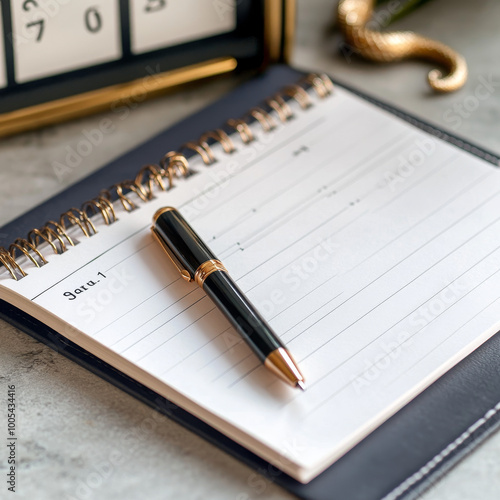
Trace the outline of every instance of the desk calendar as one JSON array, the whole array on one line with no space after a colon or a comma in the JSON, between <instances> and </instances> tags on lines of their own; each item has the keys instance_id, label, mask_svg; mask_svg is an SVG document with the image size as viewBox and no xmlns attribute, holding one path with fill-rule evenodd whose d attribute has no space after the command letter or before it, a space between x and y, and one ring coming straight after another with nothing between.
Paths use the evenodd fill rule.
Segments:
<instances>
[{"instance_id":1,"label":"desk calendar","mask_svg":"<svg viewBox=\"0 0 500 500\"><path fill-rule=\"evenodd\" d=\"M0 12L0 136L10 134L104 109L124 96L145 94L143 78L155 75L155 85L145 93L147 98L175 85L244 68L259 68L274 60L284 59L293 29L293 2L286 0L268 0L261 2L246 0L9 0L2 2Z\"/></svg>"}]
</instances>

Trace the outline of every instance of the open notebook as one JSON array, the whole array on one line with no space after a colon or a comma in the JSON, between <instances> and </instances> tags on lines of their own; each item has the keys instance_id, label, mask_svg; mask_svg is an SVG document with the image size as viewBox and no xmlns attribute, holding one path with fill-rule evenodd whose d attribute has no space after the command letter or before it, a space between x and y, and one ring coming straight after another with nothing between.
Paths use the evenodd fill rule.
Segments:
<instances>
[{"instance_id":1,"label":"open notebook","mask_svg":"<svg viewBox=\"0 0 500 500\"><path fill-rule=\"evenodd\" d=\"M500 173L488 163L411 125L342 88L331 88L326 76L314 76L286 89L244 119L183 148L140 174L141 186L125 182L113 190L110 203L105 194L84 206L85 213L74 210L64 216L66 234L58 233L58 224L50 224L45 232L31 234L31 245L18 241L11 249L17 264L4 253L0 277L0 298L27 313L122 372L181 407L304 484L313 479L428 386L500 329ZM293 390L269 374L197 285L184 282L153 240L150 229L154 212L164 205L176 206L212 249L295 356L308 382L305 393Z\"/></svg>"}]
</instances>

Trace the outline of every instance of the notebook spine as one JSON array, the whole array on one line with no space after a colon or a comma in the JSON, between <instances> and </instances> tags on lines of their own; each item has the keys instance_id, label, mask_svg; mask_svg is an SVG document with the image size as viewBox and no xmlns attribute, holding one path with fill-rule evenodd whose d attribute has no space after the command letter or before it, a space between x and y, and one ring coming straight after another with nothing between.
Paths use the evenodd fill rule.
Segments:
<instances>
[{"instance_id":1,"label":"notebook spine","mask_svg":"<svg viewBox=\"0 0 500 500\"><path fill-rule=\"evenodd\" d=\"M91 218L99 214L106 226L118 221L114 205L119 202L127 213L137 208L138 201L147 202L152 199L156 191L167 191L176 185L174 180L190 176L189 158L197 154L207 166L215 163L216 157L212 148L214 144L219 143L224 153L231 154L236 148L231 138L232 134L238 134L244 144L248 144L256 139L249 125L258 122L264 132L269 132L277 126L275 117L284 124L295 115L289 103L293 98L303 110L312 105L312 101L307 91L312 88L321 99L333 93L334 87L329 77L323 74L310 74L297 83L286 87L280 92L268 98L263 106L252 108L243 117L230 119L226 122L225 130L221 128L206 132L198 140L185 143L176 151L167 152L157 164L149 164L142 167L134 179L121 182L101 191L98 196L84 203L81 208L72 208L63 213L57 221L49 221L41 228L32 229L25 238L18 238L7 248L0 248L0 265L4 266L15 281L21 279L28 274L18 261L23 258L38 268L48 263L40 248L44 243L50 252L57 254L63 253L76 243L68 233L70 227L77 226L83 236L89 238L98 232Z\"/></svg>"}]
</instances>

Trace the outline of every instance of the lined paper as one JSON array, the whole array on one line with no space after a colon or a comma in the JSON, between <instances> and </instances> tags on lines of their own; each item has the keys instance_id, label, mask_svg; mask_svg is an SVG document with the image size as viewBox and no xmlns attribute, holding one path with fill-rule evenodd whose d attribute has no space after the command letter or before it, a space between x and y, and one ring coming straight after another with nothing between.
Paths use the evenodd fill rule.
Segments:
<instances>
[{"instance_id":1,"label":"lined paper","mask_svg":"<svg viewBox=\"0 0 500 500\"><path fill-rule=\"evenodd\" d=\"M414 128L339 88L334 95L297 114L294 119L267 135L256 131L257 140L229 156L220 153L214 166L193 165L196 174L131 213L119 212L119 221L61 255L48 256L51 264L31 272L19 282L3 278L1 285L13 303L22 296L32 301L31 313L116 366L165 395L302 482L310 480L500 328L500 174L494 167ZM289 388L267 371L199 287L183 281L152 238L149 229L154 211L167 204L178 208L221 260L294 355L306 378L306 393Z\"/></svg>"}]
</instances>

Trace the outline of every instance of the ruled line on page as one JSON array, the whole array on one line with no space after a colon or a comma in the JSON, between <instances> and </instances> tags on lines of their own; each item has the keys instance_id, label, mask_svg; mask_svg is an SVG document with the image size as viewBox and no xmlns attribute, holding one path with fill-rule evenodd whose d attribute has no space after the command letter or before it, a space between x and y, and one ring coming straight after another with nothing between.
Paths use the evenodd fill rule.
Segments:
<instances>
[{"instance_id":1,"label":"ruled line on page","mask_svg":"<svg viewBox=\"0 0 500 500\"><path fill-rule=\"evenodd\" d=\"M409 372L415 367L423 361L431 354L446 343L449 339L456 335L458 332L475 319L494 304L500 300L500 297L496 297L484 307L480 310L465 323L458 328L452 332L442 341L438 344L432 349L423 357L419 359L406 370L406 372ZM396 381L394 380L391 382L389 382L388 386L392 385Z\"/></svg>"},{"instance_id":2,"label":"ruled line on page","mask_svg":"<svg viewBox=\"0 0 500 500\"><path fill-rule=\"evenodd\" d=\"M237 191L230 197L224 200L224 204L215 204L212 208L212 210L216 210L225 204L232 202L246 192L254 190L258 184L265 182L269 182L269 176L264 179L258 177L253 180L244 186L244 188ZM284 169L290 166L293 161L301 161L301 158L291 158L288 157L283 159L279 165L272 170L269 174L271 176L278 174ZM312 129L306 131L308 133L315 131L317 127L321 125L322 122L316 122ZM268 200L261 200L259 206L265 206ZM256 159L249 166L258 162L260 158ZM345 151L349 150L350 145L345 147ZM298 182L308 176L305 174ZM319 170L323 165L318 165ZM196 220L197 216L192 219ZM303 141L303 136L301 138Z\"/></svg>"},{"instance_id":3,"label":"ruled line on page","mask_svg":"<svg viewBox=\"0 0 500 500\"><path fill-rule=\"evenodd\" d=\"M446 310L436 316L425 326L416 332L401 344L396 347L399 348L405 343L413 338L444 314L450 309L457 305L457 304L471 293L482 285L487 281L500 272L500 269L499 269L486 278L473 288L461 297ZM322 403L311 409L304 418L304 420L311 414L315 412L336 396L347 388L352 385L353 381L351 380L333 393L326 399ZM497 298L490 303L473 316L469 320L454 331L446 340L450 338L479 315L483 311L485 310L500 298ZM367 368L357 376L360 377L372 368L375 364L374 362L370 367ZM382 358L380 358L377 362L389 356L395 350L393 349ZM332 372L322 379L315 383L318 384L330 376L334 372ZM420 362L426 358L432 351L431 349L424 357L419 359L418 362Z\"/></svg>"},{"instance_id":4,"label":"ruled line on page","mask_svg":"<svg viewBox=\"0 0 500 500\"><path fill-rule=\"evenodd\" d=\"M413 224L404 231L389 241L349 269L341 274L345 275L360 266L410 232L420 225L424 223L430 218L449 206L461 196L469 192L472 187L488 179L494 172L488 172L469 185L465 187L451 198L445 202L426 216ZM248 293L277 274L291 264L292 260L288 260L285 264L278 268L270 274L264 274L262 280L258 282L246 291ZM341 231L365 216L368 211L363 211L357 217L335 231L325 236L326 241L341 232ZM292 259L299 259L315 248L316 244L294 257ZM283 249L281 253L296 243L296 241ZM245 274L253 273L257 268L255 268ZM278 256L279 254L274 255L274 257Z\"/></svg>"},{"instance_id":5,"label":"ruled line on page","mask_svg":"<svg viewBox=\"0 0 500 500\"><path fill-rule=\"evenodd\" d=\"M359 289L353 294L347 298L333 310L318 320L320 321L353 298L378 281L391 271L419 252L423 248L444 234L452 228L458 225L461 221L475 212L494 198L499 196L500 193L495 193L492 195L466 214L457 220L449 226L438 233L400 260L387 269L381 274L376 277L376 278ZM304 330L297 335L286 341L291 342L307 330ZM491 225L500 218L497 218ZM309 325L308 328L309 328L314 325ZM480 234L480 231L475 234Z\"/></svg>"},{"instance_id":6,"label":"ruled line on page","mask_svg":"<svg viewBox=\"0 0 500 500\"><path fill-rule=\"evenodd\" d=\"M500 216L486 226L477 232L456 248L455 248L424 271L419 274L371 309L358 318L352 323L319 347L309 353L304 359L306 359L319 350L323 348L338 335L361 320L374 310L391 298L406 288L416 280L425 274L430 270L443 261L459 249L482 233L485 229L500 221ZM361 289L363 290L375 283L389 271L388 271L383 274ZM415 251L390 269L391 270L398 266L416 252ZM306 331L304 329L301 333L287 341L290 343L296 338ZM333 310L321 318L316 323L324 319L327 316L333 312ZM353 297L353 296L347 299L336 308L340 307ZM435 239L435 237L421 247L417 251ZM444 234L447 231L443 231L440 235ZM315 324L314 324L307 327L309 328Z\"/></svg>"},{"instance_id":7,"label":"ruled line on page","mask_svg":"<svg viewBox=\"0 0 500 500\"><path fill-rule=\"evenodd\" d=\"M410 312L406 314L400 319L391 325L380 334L374 338L361 349L327 372L312 385L316 384L333 373L355 356L357 356L362 353L365 349L374 343L398 325L408 319L413 314L432 300L458 280L464 276L500 249L500 245L482 258L440 289L430 297L426 297L425 300L417 304ZM464 297L469 294L497 273L493 273L468 292ZM441 315L446 313L453 304L450 304L449 306L433 318L429 323L429 324ZM414 333L416 334L420 332L423 328ZM387 355L390 355L391 350ZM388 356L384 356L383 359ZM374 365L372 364L369 368Z\"/></svg>"},{"instance_id":8,"label":"ruled line on page","mask_svg":"<svg viewBox=\"0 0 500 500\"><path fill-rule=\"evenodd\" d=\"M257 365L239 377L226 387L231 388L239 382L243 380L252 372L257 369L259 365ZM309 313L307 317L314 315L318 311L329 304L334 300L338 298L344 292L341 292L328 300L328 301L319 306L317 309ZM291 307L304 298L302 297L286 308ZM252 355L250 354L240 361L243 361ZM315 290L320 287L316 287L315 289L308 293L308 294ZM273 317L278 317L278 314L275 316ZM272 320L273 318L269 319Z\"/></svg>"},{"instance_id":9,"label":"ruled line on page","mask_svg":"<svg viewBox=\"0 0 500 500\"><path fill-rule=\"evenodd\" d=\"M347 169L344 173L330 181L321 180L322 192L318 194L317 189L304 198L303 201L295 204L292 210L286 210L272 221L269 223L280 226L295 216L296 212L300 212L314 204L322 201L325 195L324 191L342 178L352 174L355 169L368 163L369 166L362 171L364 176L372 167L371 162L376 163L373 157L377 157L382 151L385 155L389 155L392 148L396 146L401 140L408 140L408 138L399 135L382 144L374 153L361 160L351 169ZM260 241L271 229L267 223L265 228L259 227L252 233L247 236L247 240L254 240L241 243L240 242L237 249L239 252L241 246L247 248L256 242ZM308 178L311 174L307 174L288 188L277 192L275 197L272 200L274 201L286 192L300 184L301 180ZM321 163L315 169L315 174L324 166L330 165L334 155ZM340 189L348 185L362 177L362 174L360 174L344 184ZM229 257L233 255L237 252L233 251L229 253L223 250L220 256ZM338 211L338 215L344 213L350 206L345 206ZM377 191L377 186L368 191L363 197ZM259 202L259 210L263 210L263 205ZM247 192L252 190L240 191L240 195ZM254 215L255 209L249 216ZM232 231L236 226L232 225ZM244 221L239 222L241 225Z\"/></svg>"},{"instance_id":10,"label":"ruled line on page","mask_svg":"<svg viewBox=\"0 0 500 500\"><path fill-rule=\"evenodd\" d=\"M453 279L451 282L446 284L430 297L426 297L424 301L416 305L415 308L371 340L361 349L352 354L312 383L308 383L308 388L311 388L318 384L351 360L361 354L365 350L380 339L399 324L403 322L422 307L449 287L458 280L487 259L489 257L500 250L500 245L499 245L478 261ZM231 388L259 367L257 366L239 377L227 386ZM496 274L496 272L490 275L467 293L464 297L480 286L482 284ZM335 335L332 340L339 336L353 326L354 322L346 327L340 332ZM446 313L452 304L437 315L431 322L438 318L441 315ZM384 359L392 353L391 351L376 361L378 362ZM379 303L376 307L366 313L363 317L369 314L380 305ZM307 357L298 360L299 363L303 362ZM374 363L367 368L368 371L375 363ZM380 303L385 302L395 294ZM422 329L415 332L419 333ZM401 347L399 344L397 347Z\"/></svg>"},{"instance_id":11,"label":"ruled line on page","mask_svg":"<svg viewBox=\"0 0 500 500\"><path fill-rule=\"evenodd\" d=\"M494 174L494 171L484 174L469 185L466 186L451 198L447 200L430 213L418 221L411 225L401 233L394 238L385 243L382 247L379 248L347 271L349 272L360 266L391 245L403 236L409 233L435 215L444 209L450 206L452 202L456 201L462 196L467 193L475 186L487 180L490 176Z\"/></svg>"},{"instance_id":12,"label":"ruled line on page","mask_svg":"<svg viewBox=\"0 0 500 500\"><path fill-rule=\"evenodd\" d=\"M384 141L378 149L357 162L353 167L345 169L345 172L330 180L321 180L323 190L334 185L343 178L350 175L359 167L368 164L366 168L342 187L344 187L357 180L373 168L372 164L376 164L376 158L383 153L384 156L390 156L391 150L396 147L400 142L410 140L401 134ZM319 201L315 198L322 198L324 194L319 194L316 188L313 194L309 193L299 202L294 204L292 212L286 211L282 214L276 217L271 223L282 223L286 222L286 217L293 216L293 212L302 210L310 204ZM291 186L287 186L285 189L276 191L273 197L263 200L259 200L258 206L260 210L264 209L267 203L275 200L290 190L296 187L311 176L310 171L293 182ZM333 161L339 157L337 153L315 164L314 173L316 176L324 167L331 166ZM238 196L248 192L252 192L256 185L254 185L239 192ZM269 182L270 180L267 176L262 182ZM285 163L290 168L290 162L288 159ZM253 234L247 238L252 239ZM259 235L259 230L255 232Z\"/></svg>"},{"instance_id":13,"label":"ruled line on page","mask_svg":"<svg viewBox=\"0 0 500 500\"><path fill-rule=\"evenodd\" d=\"M458 153L457 153L451 155L440 163L438 167L432 170L416 182L410 184L406 189L402 190L395 196L385 203L377 208L376 211L382 210L397 200L402 196L406 194L407 195L409 191L415 189L429 178L435 175L442 169L458 157Z\"/></svg>"},{"instance_id":14,"label":"ruled line on page","mask_svg":"<svg viewBox=\"0 0 500 500\"><path fill-rule=\"evenodd\" d=\"M198 291L195 289L183 295L179 298L161 310L157 313L150 317L145 321L122 337L110 346L114 346L121 342L127 338L141 328L161 315L166 315L166 311L177 304L190 295ZM181 312L170 318L165 322L158 327L151 331L145 336L139 340L144 340L148 336L166 324L171 320L175 319ZM124 315L122 317L129 313L138 307L142 306L148 302L152 298L166 289L166 287L161 290L139 304L135 308L130 310ZM200 301L204 297L202 297L196 301L191 303L193 305ZM127 349L133 347L138 341L127 347ZM186 310L185 308L181 313Z\"/></svg>"},{"instance_id":15,"label":"ruled line on page","mask_svg":"<svg viewBox=\"0 0 500 500\"><path fill-rule=\"evenodd\" d=\"M65 280L72 275L76 273L101 257L115 248L119 247L126 241L131 239L139 233L145 230L145 228L142 228L132 234L127 236L126 238L107 249L92 259L73 271L69 274L60 280L45 289L30 300L33 301L51 289Z\"/></svg>"},{"instance_id":16,"label":"ruled line on page","mask_svg":"<svg viewBox=\"0 0 500 500\"><path fill-rule=\"evenodd\" d=\"M122 354L130 349L140 342L142 342L148 337L175 319L180 316L193 307L197 305L204 300L207 301L206 296L203 296L191 303L179 312L172 316L166 321L159 326L150 331L138 341L133 343L120 353ZM159 345L149 351L138 359L139 361L147 356L176 336L196 322L202 317L210 312L215 309L213 308L208 312L203 314L190 324L178 331L171 337L166 340Z\"/></svg>"}]
</instances>

